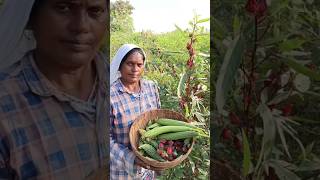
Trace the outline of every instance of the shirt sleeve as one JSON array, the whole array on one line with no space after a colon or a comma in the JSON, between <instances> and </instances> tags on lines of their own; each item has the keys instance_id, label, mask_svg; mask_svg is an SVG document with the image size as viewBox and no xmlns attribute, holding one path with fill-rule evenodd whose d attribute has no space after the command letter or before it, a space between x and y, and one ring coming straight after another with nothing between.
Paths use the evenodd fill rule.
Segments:
<instances>
[{"instance_id":1,"label":"shirt sleeve","mask_svg":"<svg viewBox=\"0 0 320 180\"><path fill-rule=\"evenodd\" d=\"M137 174L138 166L137 167L134 163L134 161L136 157L132 151L127 147L119 143L118 143L114 140L112 130L114 118L115 117L112 112L113 110L112 106L111 104L110 111L110 159L112 163L116 165L116 166L124 169L129 175L134 176Z\"/></svg>"}]
</instances>

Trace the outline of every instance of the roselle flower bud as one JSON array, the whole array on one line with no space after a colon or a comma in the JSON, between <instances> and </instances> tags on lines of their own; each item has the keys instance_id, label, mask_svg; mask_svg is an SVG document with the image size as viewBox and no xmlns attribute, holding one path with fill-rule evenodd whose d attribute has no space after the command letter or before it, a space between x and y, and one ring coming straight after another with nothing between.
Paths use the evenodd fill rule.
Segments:
<instances>
[{"instance_id":1,"label":"roselle flower bud","mask_svg":"<svg viewBox=\"0 0 320 180\"><path fill-rule=\"evenodd\" d=\"M189 42L188 41L186 48L189 50L192 46L190 45L193 45Z\"/></svg>"},{"instance_id":2,"label":"roselle flower bud","mask_svg":"<svg viewBox=\"0 0 320 180\"><path fill-rule=\"evenodd\" d=\"M193 60L194 59L190 58L189 59L187 62L187 66L190 68L192 68L194 64Z\"/></svg>"},{"instance_id":3,"label":"roselle flower bud","mask_svg":"<svg viewBox=\"0 0 320 180\"><path fill-rule=\"evenodd\" d=\"M246 5L245 8L247 12L255 16L260 17L264 15L267 9L267 5L266 0L248 0Z\"/></svg>"},{"instance_id":4,"label":"roselle flower bud","mask_svg":"<svg viewBox=\"0 0 320 180\"><path fill-rule=\"evenodd\" d=\"M225 140L231 140L232 138L232 133L230 129L224 128L222 132L222 138Z\"/></svg>"},{"instance_id":5,"label":"roselle flower bud","mask_svg":"<svg viewBox=\"0 0 320 180\"><path fill-rule=\"evenodd\" d=\"M282 109L282 115L285 116L289 116L291 114L293 106L292 104L289 104L285 105Z\"/></svg>"}]
</instances>

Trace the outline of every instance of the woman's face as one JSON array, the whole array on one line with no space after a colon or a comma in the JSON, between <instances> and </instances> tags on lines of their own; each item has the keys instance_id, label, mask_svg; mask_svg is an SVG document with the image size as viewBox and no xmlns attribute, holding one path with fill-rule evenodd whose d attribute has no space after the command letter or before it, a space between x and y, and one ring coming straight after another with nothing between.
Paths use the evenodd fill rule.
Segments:
<instances>
[{"instance_id":1,"label":"woman's face","mask_svg":"<svg viewBox=\"0 0 320 180\"><path fill-rule=\"evenodd\" d=\"M93 59L97 52L105 34L107 22L107 0L45 0L38 9L34 16L31 19L30 24L35 36L37 43L37 47L36 51L43 57L46 57L45 61L50 61L64 66L75 67L86 65Z\"/></svg>"},{"instance_id":2,"label":"woman's face","mask_svg":"<svg viewBox=\"0 0 320 180\"><path fill-rule=\"evenodd\" d=\"M141 75L144 69L144 64L143 55L142 55L138 52L132 52L134 53L130 54L120 67L121 79L123 81L126 83L135 83L139 82Z\"/></svg>"}]
</instances>

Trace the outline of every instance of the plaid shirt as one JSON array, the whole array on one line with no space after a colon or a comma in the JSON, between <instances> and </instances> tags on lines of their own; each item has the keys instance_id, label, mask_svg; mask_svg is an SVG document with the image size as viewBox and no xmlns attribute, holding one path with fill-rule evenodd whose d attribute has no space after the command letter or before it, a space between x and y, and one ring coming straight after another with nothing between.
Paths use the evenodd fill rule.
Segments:
<instances>
[{"instance_id":1,"label":"plaid shirt","mask_svg":"<svg viewBox=\"0 0 320 180\"><path fill-rule=\"evenodd\" d=\"M139 115L144 112L149 110L154 109L160 108L160 102L158 90L156 85L150 81L144 80L140 80L141 88L141 93L130 93L124 86L119 79L114 82L110 88L110 130L110 175L111 179L123 180L128 179L136 179L135 176L136 176L138 167L135 166L134 163L135 156L131 149L129 138L129 131L134 119Z\"/></svg>"},{"instance_id":2,"label":"plaid shirt","mask_svg":"<svg viewBox=\"0 0 320 180\"><path fill-rule=\"evenodd\" d=\"M108 134L106 130L108 125L106 120L109 116L107 102L108 92L106 76L108 69L101 57L97 56L95 62L97 66L98 77L96 83L95 90L87 102L63 93L54 87L52 85L37 68L34 61L32 52L29 52L22 60L5 70L0 72L0 179L12 177L12 172L15 172L19 179L83 179L93 173L99 168L107 166L107 149L106 145Z\"/></svg>"}]
</instances>

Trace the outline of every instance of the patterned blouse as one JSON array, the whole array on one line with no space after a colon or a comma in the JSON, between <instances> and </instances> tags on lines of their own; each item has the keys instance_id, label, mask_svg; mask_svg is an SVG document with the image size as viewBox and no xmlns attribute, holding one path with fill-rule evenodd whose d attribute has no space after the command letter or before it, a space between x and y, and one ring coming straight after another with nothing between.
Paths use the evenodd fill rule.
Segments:
<instances>
[{"instance_id":1,"label":"patterned blouse","mask_svg":"<svg viewBox=\"0 0 320 180\"><path fill-rule=\"evenodd\" d=\"M106 143L108 134L105 130L108 124L106 121L110 113L105 110L108 103L108 82L105 75L109 73L105 62L100 58L96 58L96 64L98 75L95 87L88 101L84 101L64 93L60 91L51 84L38 69L33 58L32 51L23 58L23 59L12 66L0 72L0 179L11 179L15 173L19 179L84 179L97 172L98 168L107 167L107 148Z\"/></svg>"},{"instance_id":2,"label":"patterned blouse","mask_svg":"<svg viewBox=\"0 0 320 180\"><path fill-rule=\"evenodd\" d=\"M140 80L141 87L141 91L138 93L134 93L130 92L125 88L120 79L119 79L113 83L110 88L110 147L110 178L120 180L134 179L138 179L136 175L139 168L134 165L135 156L131 149L129 138L129 131L132 124L135 118L139 115L144 112L152 109L156 109L160 108L160 102L158 90L157 86L152 81L146 80Z\"/></svg>"}]
</instances>

